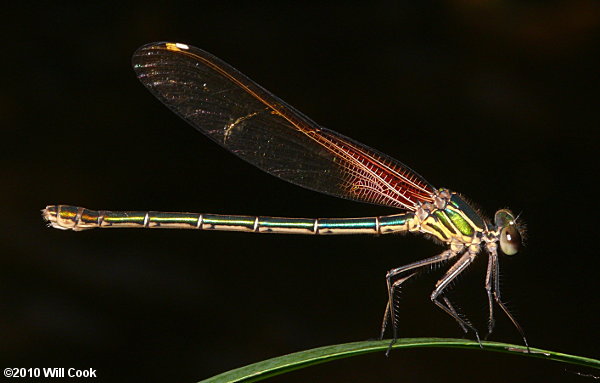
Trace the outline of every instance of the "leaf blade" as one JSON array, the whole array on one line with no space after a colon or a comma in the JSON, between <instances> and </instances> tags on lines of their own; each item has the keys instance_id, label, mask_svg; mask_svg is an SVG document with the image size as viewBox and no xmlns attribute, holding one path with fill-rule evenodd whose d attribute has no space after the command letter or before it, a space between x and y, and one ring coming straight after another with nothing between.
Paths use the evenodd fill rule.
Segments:
<instances>
[{"instance_id":1,"label":"leaf blade","mask_svg":"<svg viewBox=\"0 0 600 383\"><path fill-rule=\"evenodd\" d=\"M389 346L390 340L381 340L377 341L366 341L326 346L294 353L277 357L225 372L202 381L198 383L223 383L254 382L302 368L339 359L375 352L385 352ZM527 348L523 346L504 343L483 341L484 350L540 358L548 360L600 369L600 360L535 348L530 348L531 353L527 353ZM431 347L444 348L481 349L478 342L469 340L446 338L404 338L399 340L393 345L393 349Z\"/></svg>"}]
</instances>

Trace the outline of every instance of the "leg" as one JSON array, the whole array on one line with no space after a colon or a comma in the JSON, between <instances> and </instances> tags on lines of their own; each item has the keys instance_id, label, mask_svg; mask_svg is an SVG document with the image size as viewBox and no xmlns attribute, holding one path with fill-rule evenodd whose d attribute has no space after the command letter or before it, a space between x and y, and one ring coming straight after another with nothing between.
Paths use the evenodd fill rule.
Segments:
<instances>
[{"instance_id":1,"label":"leg","mask_svg":"<svg viewBox=\"0 0 600 383\"><path fill-rule=\"evenodd\" d=\"M388 300L384 314L381 331L380 338L382 340L386 329L388 316L390 317L393 325L393 337L395 342L397 334L397 320L395 307L393 303L394 303L395 294L396 290L400 288L401 284L409 279L417 273L417 271L405 277L401 278L397 280L390 286L390 280L387 280L388 290Z\"/></svg>"},{"instance_id":2,"label":"leg","mask_svg":"<svg viewBox=\"0 0 600 383\"><path fill-rule=\"evenodd\" d=\"M494 260L497 256L490 253L488 261L485 283L485 287L487 295L488 301L489 312L488 325L488 332L485 338L486 339L490 336L493 330L495 324L493 308L493 287L492 283L494 274Z\"/></svg>"},{"instance_id":3,"label":"leg","mask_svg":"<svg viewBox=\"0 0 600 383\"><path fill-rule=\"evenodd\" d=\"M493 296L495 301L498 305L504 312L511 321L520 334L523 340L524 344L529 352L529 346L523 330L512 314L511 314L506 306L501 299L499 283L499 265L498 261L497 252L494 251L493 253L490 253L490 260L493 264L492 268L493 278Z\"/></svg>"},{"instance_id":4,"label":"leg","mask_svg":"<svg viewBox=\"0 0 600 383\"><path fill-rule=\"evenodd\" d=\"M395 299L394 294L397 288L399 290L400 285L418 273L416 272L413 273L395 281L390 288L388 280L388 294L392 297L392 301L387 303L383 321L382 326L381 335L380 339L383 339L384 334L388 316L389 315L391 319L393 326L393 337L386 352L387 357L392 347L395 343L397 339L397 324L398 320L397 313L397 309L394 301Z\"/></svg>"},{"instance_id":5,"label":"leg","mask_svg":"<svg viewBox=\"0 0 600 383\"><path fill-rule=\"evenodd\" d=\"M467 328L474 332L478 342L481 343L477 330L474 327L469 321L461 317L452 307L447 305L447 300L443 303L438 300L439 298L444 292L450 283L463 271L470 265L476 256L475 252L468 251L447 271L443 278L438 281L435 288L430 297L435 304L445 312L456 320L463 329Z\"/></svg>"},{"instance_id":6,"label":"leg","mask_svg":"<svg viewBox=\"0 0 600 383\"><path fill-rule=\"evenodd\" d=\"M455 316L460 316L456 310L454 308L448 298L444 296L443 298L444 302L448 308L452 311L454 317ZM468 333L468 329L463 324L459 322L459 324L465 333Z\"/></svg>"},{"instance_id":7,"label":"leg","mask_svg":"<svg viewBox=\"0 0 600 383\"><path fill-rule=\"evenodd\" d=\"M414 273L407 277L399 279L393 284L391 283L392 278L412 270L442 262L454 257L457 253L451 250L447 250L438 255L390 270L386 275L386 280L388 292L388 301L384 315L381 331L381 340L383 338L387 324L388 318L391 320L393 328L393 343L397 337L397 325L394 313L394 290L398 287L405 281L415 274Z\"/></svg>"}]
</instances>

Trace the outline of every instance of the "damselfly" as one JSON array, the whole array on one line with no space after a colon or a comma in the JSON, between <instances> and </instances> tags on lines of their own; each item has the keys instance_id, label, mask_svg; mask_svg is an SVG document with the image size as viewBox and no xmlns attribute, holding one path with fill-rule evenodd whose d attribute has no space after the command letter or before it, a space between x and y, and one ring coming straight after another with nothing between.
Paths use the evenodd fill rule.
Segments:
<instances>
[{"instance_id":1,"label":"damselfly","mask_svg":"<svg viewBox=\"0 0 600 383\"><path fill-rule=\"evenodd\" d=\"M78 231L93 228L171 228L238 231L260 233L319 234L385 234L406 232L421 233L446 245L447 249L440 254L390 270L386 276L388 300L381 329L382 339L389 320L392 324L393 340L397 339L396 293L404 282L426 268L451 260L455 261L435 286L430 298L437 306L457 321L465 332L472 331L479 342L478 332L468 319L454 308L445 295L448 285L468 267L483 249L489 254L485 283L489 309L488 336L494 328L494 301L518 329L526 346L524 331L502 301L500 296L498 250L507 255L516 255L521 245L522 228L513 213L506 209L497 210L493 222L486 219L457 193L444 188L436 189L422 177L403 163L340 134L322 127L260 86L226 63L209 53L185 44L160 42L143 46L135 52L132 61L137 76L153 95L195 128L234 154L261 169L288 182L329 195L399 209L399 213L387 216L350 218L293 218L258 216L203 214L174 212L98 211L67 205L52 205L43 210L43 216L53 228Z\"/></svg>"}]
</instances>

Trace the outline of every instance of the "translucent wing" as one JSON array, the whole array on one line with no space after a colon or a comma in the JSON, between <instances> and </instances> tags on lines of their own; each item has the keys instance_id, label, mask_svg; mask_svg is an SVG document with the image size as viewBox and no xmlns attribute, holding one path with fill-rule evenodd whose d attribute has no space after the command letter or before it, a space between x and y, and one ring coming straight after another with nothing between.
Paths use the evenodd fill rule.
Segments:
<instances>
[{"instance_id":1,"label":"translucent wing","mask_svg":"<svg viewBox=\"0 0 600 383\"><path fill-rule=\"evenodd\" d=\"M187 122L226 149L259 168L286 181L318 192L358 201L413 210L418 202L431 202L434 188L419 175L404 164L340 134L322 127L275 96L220 59L202 50L184 44L163 42L146 45L136 51L132 60L134 69L139 79L155 96Z\"/></svg>"}]
</instances>

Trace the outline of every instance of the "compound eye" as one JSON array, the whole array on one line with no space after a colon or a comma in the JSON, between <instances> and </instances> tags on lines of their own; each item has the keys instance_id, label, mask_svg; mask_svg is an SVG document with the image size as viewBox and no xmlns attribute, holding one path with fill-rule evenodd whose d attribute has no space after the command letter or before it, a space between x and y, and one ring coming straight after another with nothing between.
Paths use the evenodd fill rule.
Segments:
<instances>
[{"instance_id":1,"label":"compound eye","mask_svg":"<svg viewBox=\"0 0 600 383\"><path fill-rule=\"evenodd\" d=\"M502 252L507 255L514 255L520 250L522 243L521 235L514 225L510 225L502 229L500 236L500 247Z\"/></svg>"}]
</instances>

